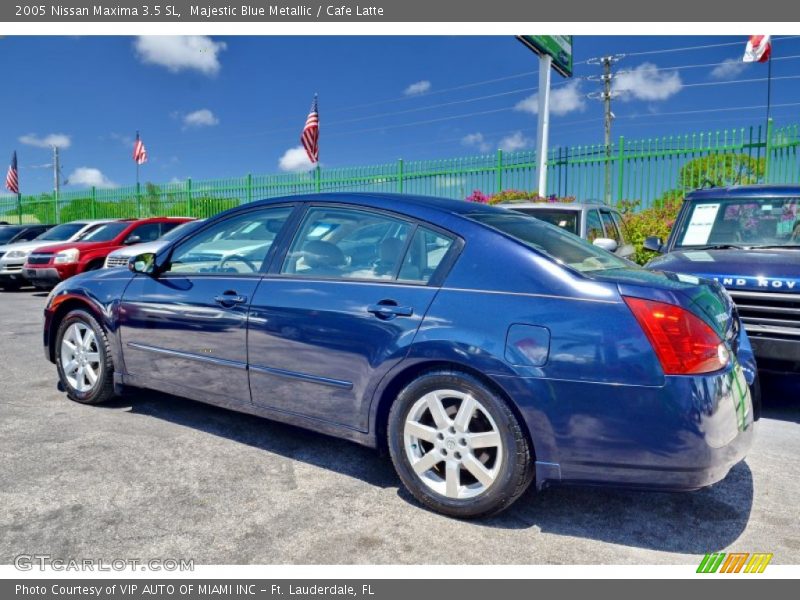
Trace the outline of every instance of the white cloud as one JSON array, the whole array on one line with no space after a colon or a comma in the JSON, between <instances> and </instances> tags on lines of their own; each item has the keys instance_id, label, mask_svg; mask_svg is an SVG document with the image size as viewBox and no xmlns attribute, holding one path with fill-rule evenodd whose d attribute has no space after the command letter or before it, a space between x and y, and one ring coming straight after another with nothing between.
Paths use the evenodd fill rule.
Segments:
<instances>
[{"instance_id":1,"label":"white cloud","mask_svg":"<svg viewBox=\"0 0 800 600\"><path fill-rule=\"evenodd\" d=\"M501 139L499 143L499 148L505 152L511 152L523 149L523 148L528 147L532 144L531 140L525 137L521 131L518 131Z\"/></svg>"},{"instance_id":2,"label":"white cloud","mask_svg":"<svg viewBox=\"0 0 800 600\"><path fill-rule=\"evenodd\" d=\"M308 158L305 148L301 145L287 150L279 160L279 169L286 172L304 172L310 170L314 166Z\"/></svg>"},{"instance_id":3,"label":"white cloud","mask_svg":"<svg viewBox=\"0 0 800 600\"><path fill-rule=\"evenodd\" d=\"M747 68L748 64L740 59L730 58L732 59L727 59L715 67L711 72L711 77L718 80L730 79L739 75Z\"/></svg>"},{"instance_id":4,"label":"white cloud","mask_svg":"<svg viewBox=\"0 0 800 600\"><path fill-rule=\"evenodd\" d=\"M423 94L427 92L431 89L432 85L430 81L426 80L422 80L411 84L404 90L404 95L410 96Z\"/></svg>"},{"instance_id":5,"label":"white cloud","mask_svg":"<svg viewBox=\"0 0 800 600\"><path fill-rule=\"evenodd\" d=\"M68 148L71 144L71 137L65 134L53 133L41 136L32 133L18 137L19 141L24 144L37 147L44 148L58 147L63 149Z\"/></svg>"},{"instance_id":6,"label":"white cloud","mask_svg":"<svg viewBox=\"0 0 800 600\"><path fill-rule=\"evenodd\" d=\"M573 80L565 85L553 88L550 93L550 113L557 116L562 116L572 112L585 110L586 106L586 101L581 89L579 80ZM517 103L515 110L534 114L538 114L538 104L539 98L538 93L536 93Z\"/></svg>"},{"instance_id":7,"label":"white cloud","mask_svg":"<svg viewBox=\"0 0 800 600\"><path fill-rule=\"evenodd\" d=\"M462 138L461 142L463 146L476 148L483 152L488 152L491 148L491 144L485 138L483 134L478 132L466 135Z\"/></svg>"},{"instance_id":8,"label":"white cloud","mask_svg":"<svg viewBox=\"0 0 800 600\"><path fill-rule=\"evenodd\" d=\"M219 120L210 109L199 109L183 116L183 120L185 127L193 127L195 128L200 127L213 126L218 124Z\"/></svg>"},{"instance_id":9,"label":"white cloud","mask_svg":"<svg viewBox=\"0 0 800 600\"><path fill-rule=\"evenodd\" d=\"M67 178L70 185L76 185L89 187L106 188L112 188L117 187L117 184L106 177L99 169L90 167L78 167Z\"/></svg>"},{"instance_id":10,"label":"white cloud","mask_svg":"<svg viewBox=\"0 0 800 600\"><path fill-rule=\"evenodd\" d=\"M195 70L210 76L216 75L221 67L218 54L226 48L225 42L216 42L207 36L138 36L134 44L136 54L143 63L162 66L175 73L185 70Z\"/></svg>"},{"instance_id":11,"label":"white cloud","mask_svg":"<svg viewBox=\"0 0 800 600\"><path fill-rule=\"evenodd\" d=\"M628 101L634 99L650 101L656 101L665 100L679 92L682 87L682 82L678 71L659 71L656 65L649 63L644 63L633 69L626 71L621 71L615 76L612 91L619 93L622 100Z\"/></svg>"}]
</instances>

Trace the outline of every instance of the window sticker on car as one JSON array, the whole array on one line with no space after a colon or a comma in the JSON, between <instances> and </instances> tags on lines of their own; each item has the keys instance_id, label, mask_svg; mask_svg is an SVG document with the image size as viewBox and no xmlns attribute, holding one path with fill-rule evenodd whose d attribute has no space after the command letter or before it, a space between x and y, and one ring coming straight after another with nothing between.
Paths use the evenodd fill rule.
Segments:
<instances>
[{"instance_id":1,"label":"window sticker on car","mask_svg":"<svg viewBox=\"0 0 800 600\"><path fill-rule=\"evenodd\" d=\"M683 239L683 245L702 245L707 243L714 223L720 208L720 203L713 204L698 204L695 208Z\"/></svg>"}]
</instances>

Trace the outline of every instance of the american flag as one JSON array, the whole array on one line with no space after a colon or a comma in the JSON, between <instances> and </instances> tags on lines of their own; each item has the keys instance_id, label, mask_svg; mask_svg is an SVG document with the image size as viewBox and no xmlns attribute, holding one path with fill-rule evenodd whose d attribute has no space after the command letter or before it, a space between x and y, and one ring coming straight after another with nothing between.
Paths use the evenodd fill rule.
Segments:
<instances>
[{"instance_id":1,"label":"american flag","mask_svg":"<svg viewBox=\"0 0 800 600\"><path fill-rule=\"evenodd\" d=\"M147 162L147 152L145 147L141 139L138 131L137 130L133 151L133 160L139 165L143 164Z\"/></svg>"},{"instance_id":2,"label":"american flag","mask_svg":"<svg viewBox=\"0 0 800 600\"><path fill-rule=\"evenodd\" d=\"M315 95L303 130L301 136L301 141L307 153L309 160L313 163L317 163L319 158L319 126L318 103L317 95Z\"/></svg>"},{"instance_id":3,"label":"american flag","mask_svg":"<svg viewBox=\"0 0 800 600\"><path fill-rule=\"evenodd\" d=\"M19 194L19 186L18 173L17 156L16 151L14 151L7 174L5 185L8 190L13 193Z\"/></svg>"}]
</instances>

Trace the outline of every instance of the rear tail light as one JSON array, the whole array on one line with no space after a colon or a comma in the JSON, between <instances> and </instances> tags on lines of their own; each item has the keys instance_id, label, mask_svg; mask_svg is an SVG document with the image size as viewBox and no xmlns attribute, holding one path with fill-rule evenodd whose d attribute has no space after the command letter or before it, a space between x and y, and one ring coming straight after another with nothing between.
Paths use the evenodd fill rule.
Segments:
<instances>
[{"instance_id":1,"label":"rear tail light","mask_svg":"<svg viewBox=\"0 0 800 600\"><path fill-rule=\"evenodd\" d=\"M689 311L675 305L632 297L624 297L625 302L631 310L650 342L660 362L665 374L678 375L706 373L718 370L726 366L730 358L729 352L717 333L701 319Z\"/></svg>"}]
</instances>

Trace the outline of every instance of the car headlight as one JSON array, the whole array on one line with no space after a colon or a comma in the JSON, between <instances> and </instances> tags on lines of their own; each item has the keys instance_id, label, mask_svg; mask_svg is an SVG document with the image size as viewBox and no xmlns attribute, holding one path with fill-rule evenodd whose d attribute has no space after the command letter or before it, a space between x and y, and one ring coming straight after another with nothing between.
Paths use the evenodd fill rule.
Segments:
<instances>
[{"instance_id":1,"label":"car headlight","mask_svg":"<svg viewBox=\"0 0 800 600\"><path fill-rule=\"evenodd\" d=\"M58 252L54 258L54 264L66 264L77 263L79 256L79 250L75 248L71 248L66 250Z\"/></svg>"},{"instance_id":2,"label":"car headlight","mask_svg":"<svg viewBox=\"0 0 800 600\"><path fill-rule=\"evenodd\" d=\"M25 250L13 250L6 253L6 258L26 258L30 252Z\"/></svg>"}]
</instances>

